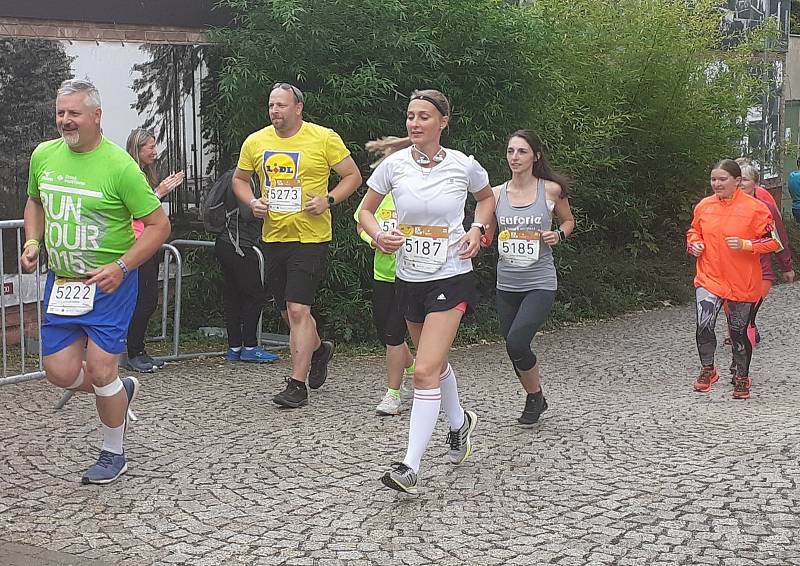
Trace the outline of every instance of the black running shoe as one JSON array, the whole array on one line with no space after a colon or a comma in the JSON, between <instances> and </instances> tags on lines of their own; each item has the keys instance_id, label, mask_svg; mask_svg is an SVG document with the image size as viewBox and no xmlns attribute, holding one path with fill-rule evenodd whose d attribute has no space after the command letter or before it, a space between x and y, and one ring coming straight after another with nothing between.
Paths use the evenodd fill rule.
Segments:
<instances>
[{"instance_id":1,"label":"black running shoe","mask_svg":"<svg viewBox=\"0 0 800 566\"><path fill-rule=\"evenodd\" d=\"M308 386L312 389L318 389L325 383L328 373L328 364L333 357L334 349L334 343L323 339L319 348L314 352L312 356L308 379Z\"/></svg>"},{"instance_id":2,"label":"black running shoe","mask_svg":"<svg viewBox=\"0 0 800 566\"><path fill-rule=\"evenodd\" d=\"M540 416L548 407L548 405L541 390L538 392L527 395L525 407L522 414L518 419L518 423L526 425L534 424L539 420Z\"/></svg>"},{"instance_id":3,"label":"black running shoe","mask_svg":"<svg viewBox=\"0 0 800 566\"><path fill-rule=\"evenodd\" d=\"M305 383L297 381L289 377L286 381L286 388L281 392L274 396L273 401L278 405L289 408L298 408L308 403L308 394Z\"/></svg>"}]
</instances>

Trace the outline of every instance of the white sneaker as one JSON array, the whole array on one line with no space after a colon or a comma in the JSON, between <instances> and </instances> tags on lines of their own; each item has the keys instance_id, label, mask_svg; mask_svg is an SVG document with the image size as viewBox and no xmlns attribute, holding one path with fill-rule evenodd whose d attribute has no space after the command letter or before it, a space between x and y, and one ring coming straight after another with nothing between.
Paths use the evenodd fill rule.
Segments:
<instances>
[{"instance_id":1,"label":"white sneaker","mask_svg":"<svg viewBox=\"0 0 800 566\"><path fill-rule=\"evenodd\" d=\"M381 402L377 405L376 410L377 414L384 416L391 416L400 414L401 399L387 392Z\"/></svg>"},{"instance_id":2,"label":"white sneaker","mask_svg":"<svg viewBox=\"0 0 800 566\"><path fill-rule=\"evenodd\" d=\"M405 374L401 383L400 390L400 397L401 401L409 401L413 399L414 394L413 373L409 374Z\"/></svg>"}]
</instances>

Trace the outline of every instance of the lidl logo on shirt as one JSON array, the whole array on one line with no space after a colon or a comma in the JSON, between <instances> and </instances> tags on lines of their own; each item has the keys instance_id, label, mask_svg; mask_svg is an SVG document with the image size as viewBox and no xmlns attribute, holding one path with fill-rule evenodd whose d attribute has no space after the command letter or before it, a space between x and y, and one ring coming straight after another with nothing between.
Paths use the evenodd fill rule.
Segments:
<instances>
[{"instance_id":1,"label":"lidl logo on shirt","mask_svg":"<svg viewBox=\"0 0 800 566\"><path fill-rule=\"evenodd\" d=\"M276 179L297 179L299 168L300 153L295 151L279 151L265 150L263 154L263 167L265 183L269 187Z\"/></svg>"}]
</instances>

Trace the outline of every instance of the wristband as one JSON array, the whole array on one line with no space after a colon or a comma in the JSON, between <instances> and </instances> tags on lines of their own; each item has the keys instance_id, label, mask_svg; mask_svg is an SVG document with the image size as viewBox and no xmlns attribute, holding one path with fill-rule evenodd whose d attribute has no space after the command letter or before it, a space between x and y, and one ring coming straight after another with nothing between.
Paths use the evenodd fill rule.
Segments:
<instances>
[{"instance_id":1,"label":"wristband","mask_svg":"<svg viewBox=\"0 0 800 566\"><path fill-rule=\"evenodd\" d=\"M371 237L367 234L365 230L359 230L359 237L365 242L371 246L373 246L374 241L372 237Z\"/></svg>"},{"instance_id":2,"label":"wristband","mask_svg":"<svg viewBox=\"0 0 800 566\"><path fill-rule=\"evenodd\" d=\"M742 249L746 251L752 251L753 249L753 245L751 240L742 239L740 240L742 247Z\"/></svg>"},{"instance_id":3,"label":"wristband","mask_svg":"<svg viewBox=\"0 0 800 566\"><path fill-rule=\"evenodd\" d=\"M372 237L372 239L375 245L375 247L379 249L380 251L385 252L385 250L381 244L380 241L380 236L384 233L381 229L375 232L375 233Z\"/></svg>"},{"instance_id":4,"label":"wristband","mask_svg":"<svg viewBox=\"0 0 800 566\"><path fill-rule=\"evenodd\" d=\"M29 239L24 243L23 247L23 251L29 247L34 246L38 248L40 247L40 243L39 240L35 239Z\"/></svg>"},{"instance_id":5,"label":"wristband","mask_svg":"<svg viewBox=\"0 0 800 566\"><path fill-rule=\"evenodd\" d=\"M253 197L249 202L249 208L253 209L253 203L258 201L260 199Z\"/></svg>"},{"instance_id":6,"label":"wristband","mask_svg":"<svg viewBox=\"0 0 800 566\"><path fill-rule=\"evenodd\" d=\"M128 268L124 261L120 257L119 259L115 260L115 264L120 267L123 273L123 280L128 274Z\"/></svg>"},{"instance_id":7,"label":"wristband","mask_svg":"<svg viewBox=\"0 0 800 566\"><path fill-rule=\"evenodd\" d=\"M472 222L470 228L476 227L474 228L479 228L481 235L485 235L486 233L486 228L484 224L476 222Z\"/></svg>"}]
</instances>

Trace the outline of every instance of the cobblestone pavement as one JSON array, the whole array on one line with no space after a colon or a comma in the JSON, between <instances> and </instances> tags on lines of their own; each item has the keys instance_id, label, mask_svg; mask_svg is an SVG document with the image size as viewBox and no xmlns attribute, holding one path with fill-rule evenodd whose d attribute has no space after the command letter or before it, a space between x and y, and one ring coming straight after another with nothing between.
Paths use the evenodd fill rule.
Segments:
<instances>
[{"instance_id":1,"label":"cobblestone pavement","mask_svg":"<svg viewBox=\"0 0 800 566\"><path fill-rule=\"evenodd\" d=\"M279 411L270 400L287 374L287 363L256 367L211 360L173 364L157 375L145 377L137 409L140 418L128 436L129 473L110 487L79 486L80 474L94 458L100 438L90 397L74 398L63 412L51 409L61 393L42 382L0 388L0 563L8 565L34 547L50 553L40 564L88 564L93 560L116 564L460 565L464 564L771 565L800 564L800 378L798 364L800 284L776 288L760 314L763 340L753 360L754 396L748 401L732 401L731 386L723 376L710 394L694 393L691 384L697 372L692 305L636 314L611 321L569 327L536 339L550 408L536 427L524 429L515 422L525 400L499 343L457 350L452 357L465 405L479 412L475 454L464 467L446 464L445 424L441 421L424 460L419 496L399 495L377 482L386 465L404 454L408 417L380 418L372 413L383 392L381 359L335 357L330 380L305 409ZM719 367L728 368L728 352L718 353Z\"/></svg>"}]
</instances>

